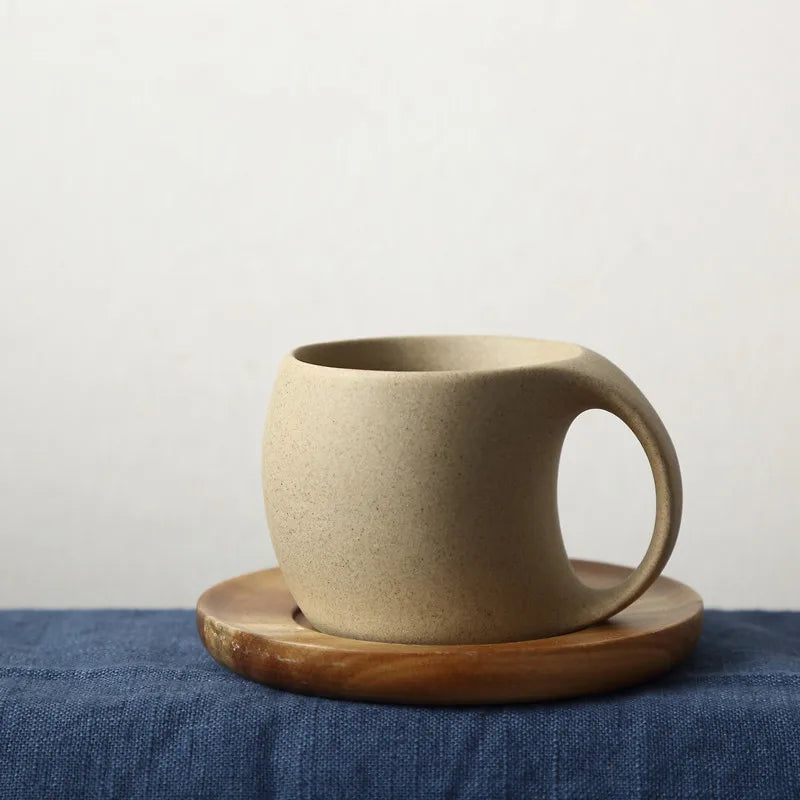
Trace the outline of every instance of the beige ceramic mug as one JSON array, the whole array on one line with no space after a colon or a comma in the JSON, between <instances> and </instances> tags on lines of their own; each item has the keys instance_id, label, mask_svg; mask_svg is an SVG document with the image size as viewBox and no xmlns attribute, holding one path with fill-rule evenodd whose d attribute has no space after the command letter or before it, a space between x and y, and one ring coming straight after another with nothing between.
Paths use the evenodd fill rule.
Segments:
<instances>
[{"instance_id":1,"label":"beige ceramic mug","mask_svg":"<svg viewBox=\"0 0 800 800\"><path fill-rule=\"evenodd\" d=\"M681 516L682 493L678 459L666 429L647 399L624 373L600 355L574 344L519 338L484 336L426 336L330 342L299 347L283 360L270 403L263 443L263 488L270 533L287 585L306 618L320 631L353 638L410 643L473 643L521 640L569 632L603 620L633 602L659 576L674 546ZM557 472L564 436L577 414L596 407L617 414L634 432L648 456L656 486L656 521L650 544L642 563L618 586L598 590L579 581L564 550L557 510Z\"/></svg>"}]
</instances>

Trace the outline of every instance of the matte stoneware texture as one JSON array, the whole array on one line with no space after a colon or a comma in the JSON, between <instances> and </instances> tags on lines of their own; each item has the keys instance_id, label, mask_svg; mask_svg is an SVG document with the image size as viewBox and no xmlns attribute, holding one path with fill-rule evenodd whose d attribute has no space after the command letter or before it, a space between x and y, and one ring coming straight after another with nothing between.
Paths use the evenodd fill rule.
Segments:
<instances>
[{"instance_id":1,"label":"matte stoneware texture","mask_svg":"<svg viewBox=\"0 0 800 800\"><path fill-rule=\"evenodd\" d=\"M564 634L606 619L636 600L660 574L674 546L680 522L682 497L678 459L665 427L644 395L620 369L597 353L574 344L520 338L483 336L421 336L322 343L298 348L282 361L269 407L263 441L263 489L269 529L286 585L314 629L331 635L375 641L426 644L510 642ZM569 426L579 414L595 407L618 415L636 435L648 457L656 487L656 518L650 544L641 564L616 585L599 588L583 583L567 557L557 517L557 478L560 453Z\"/></svg>"},{"instance_id":2,"label":"matte stoneware texture","mask_svg":"<svg viewBox=\"0 0 800 800\"><path fill-rule=\"evenodd\" d=\"M554 699L608 691L646 681L671 668L685 658L697 642L702 622L702 601L691 588L662 576L636 601L610 621L562 636L511 643L466 645L404 645L343 638L315 631L298 609L278 569L270 569L230 579L206 591L196 604L199 635L210 653L220 664L253 680L294 692L358 700L439 705L519 702ZM623 580L631 570L613 565L576 561L572 566L581 580L597 586L610 586Z\"/></svg>"}]
</instances>

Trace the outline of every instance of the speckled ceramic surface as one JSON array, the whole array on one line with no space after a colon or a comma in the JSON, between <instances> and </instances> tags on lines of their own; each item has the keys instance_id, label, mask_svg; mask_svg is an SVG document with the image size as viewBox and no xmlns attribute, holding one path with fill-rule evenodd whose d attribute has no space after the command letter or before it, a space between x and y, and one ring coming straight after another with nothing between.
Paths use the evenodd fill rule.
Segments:
<instances>
[{"instance_id":1,"label":"speckled ceramic surface","mask_svg":"<svg viewBox=\"0 0 800 800\"><path fill-rule=\"evenodd\" d=\"M662 571L677 538L682 502L680 472L674 448L658 415L633 382L606 358L578 345L512 337L447 336L373 339L316 344L299 348L283 360L271 399L263 441L263 489L270 532L286 584L310 624L326 633L375 641L450 644L524 640L574 631L609 617L637 599ZM559 527L556 489L559 457L567 429L578 414L593 407L611 411L628 424L646 451L656 484L656 523L643 563L616 587L592 588L581 582L567 558Z\"/></svg>"}]
</instances>

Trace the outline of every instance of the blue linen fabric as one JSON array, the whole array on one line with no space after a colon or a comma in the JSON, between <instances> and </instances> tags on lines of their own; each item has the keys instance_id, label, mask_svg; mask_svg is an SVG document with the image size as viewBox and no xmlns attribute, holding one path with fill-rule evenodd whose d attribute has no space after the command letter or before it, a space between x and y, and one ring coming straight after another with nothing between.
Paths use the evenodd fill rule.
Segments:
<instances>
[{"instance_id":1,"label":"blue linen fabric","mask_svg":"<svg viewBox=\"0 0 800 800\"><path fill-rule=\"evenodd\" d=\"M248 682L212 662L196 636L193 611L0 611L0 799L25 798L355 798L594 798L723 798L727 800L800 797L800 613L709 611L698 650L684 666L651 684L604 696L543 704L449 708L409 707L339 701L295 695Z\"/></svg>"}]
</instances>

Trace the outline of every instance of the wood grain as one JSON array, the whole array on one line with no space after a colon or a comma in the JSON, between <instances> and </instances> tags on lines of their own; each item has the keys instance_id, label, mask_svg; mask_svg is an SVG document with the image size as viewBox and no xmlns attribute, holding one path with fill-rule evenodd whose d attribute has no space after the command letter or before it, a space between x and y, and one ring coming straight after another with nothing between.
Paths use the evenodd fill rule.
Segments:
<instances>
[{"instance_id":1,"label":"wood grain","mask_svg":"<svg viewBox=\"0 0 800 800\"><path fill-rule=\"evenodd\" d=\"M665 672L683 660L694 647L701 631L703 608L701 597L689 587L662 575L642 597L610 621L563 636L512 643L471 645L405 645L340 638L317 632L303 619L277 568L242 575L208 589L197 602L197 622L200 639L218 663L248 678L278 688L301 693L366 701L444 705L540 701L603 692L640 683ZM614 585L631 572L628 568L594 562L572 561L582 581L595 586Z\"/></svg>"}]
</instances>

